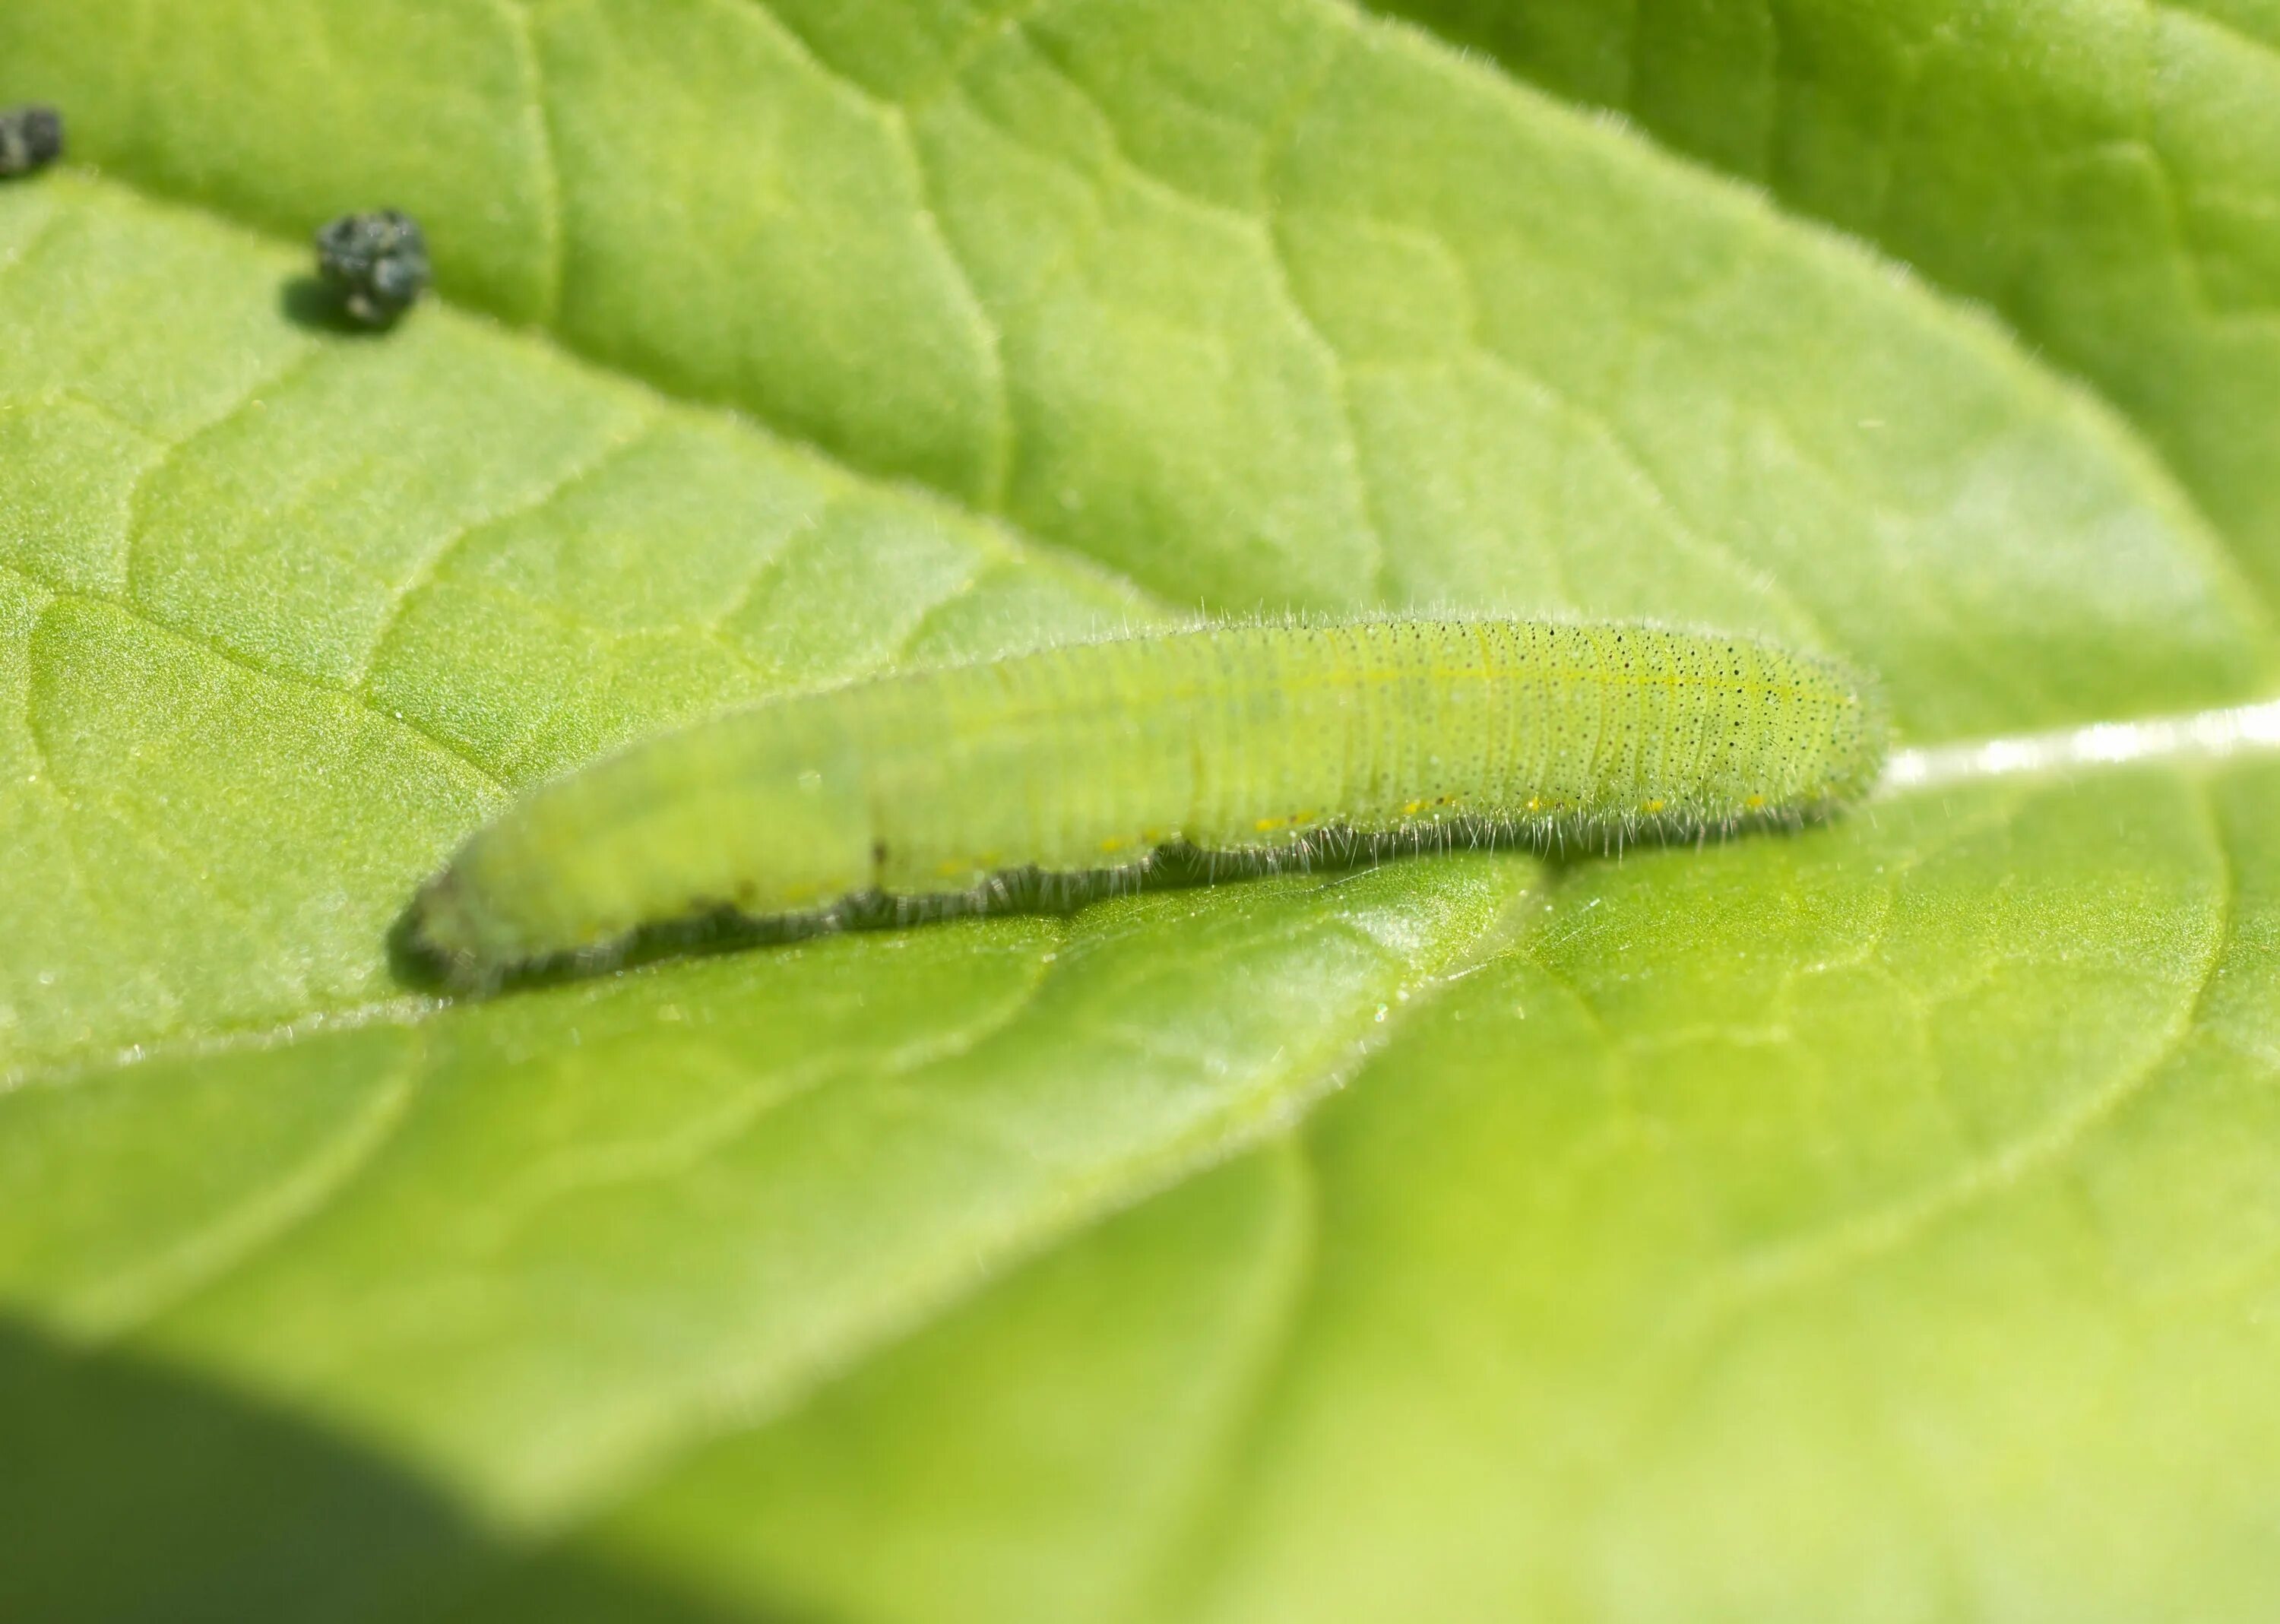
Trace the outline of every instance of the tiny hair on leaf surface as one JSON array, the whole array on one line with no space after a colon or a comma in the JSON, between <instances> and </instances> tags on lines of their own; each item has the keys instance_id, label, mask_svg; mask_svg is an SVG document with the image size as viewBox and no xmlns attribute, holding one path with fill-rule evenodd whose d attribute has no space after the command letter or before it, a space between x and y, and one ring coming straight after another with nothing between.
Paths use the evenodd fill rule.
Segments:
<instances>
[{"instance_id":1,"label":"tiny hair on leaf surface","mask_svg":"<svg viewBox=\"0 0 2280 1624\"><path fill-rule=\"evenodd\" d=\"M59 109L69 153L0 187L0 1616L768 1620L1814 1620L2260 1618L2279 1614L2280 770L2274 759L2280 59L2257 7L1612 7L1285 0L211 0L177 5L0 4L0 107ZM1475 849L1465 836L1350 869L1284 863L1234 885L1036 886L1048 907L798 938L458 999L405 986L389 942L410 898L527 798L732 717L876 720L868 693L1176 641L1197 625L1413 624L1700 627L1872 675L1899 751L1874 793L1763 837L1632 842L1621 820ZM1182 774L1238 766L1248 843L1337 857L1313 824L1443 795L1483 733L1387 704L1372 739L1267 721L1148 666L1110 723L1045 750L1005 704L968 692L892 764L908 846L862 806L784 850L835 853L827 890L946 845L911 887L1008 885L990 860L1098 863ZM317 228L383 206L420 223L433 280L404 319L364 332L308 301ZM1614 728L1576 782L1652 799L1645 755L1708 704ZM1415 793L1265 779L1423 750ZM574 924L625 920L582 879Z\"/></svg>"}]
</instances>

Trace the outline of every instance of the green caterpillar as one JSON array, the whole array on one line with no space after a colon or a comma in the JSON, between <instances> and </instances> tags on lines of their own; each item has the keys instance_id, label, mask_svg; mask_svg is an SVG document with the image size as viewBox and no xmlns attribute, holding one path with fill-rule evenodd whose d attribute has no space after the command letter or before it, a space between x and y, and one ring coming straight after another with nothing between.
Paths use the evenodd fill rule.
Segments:
<instances>
[{"instance_id":1,"label":"green caterpillar","mask_svg":"<svg viewBox=\"0 0 2280 1624\"><path fill-rule=\"evenodd\" d=\"M868 904L981 897L1023 874L1096 880L1143 868L1163 849L1184 847L1266 866L1344 844L1426 844L1460 835L1610 843L1643 834L1690 835L1823 815L1857 797L1873 781L1885 752L1882 712L1861 678L1835 663L1745 637L1621 625L1474 619L1378 619L1343 624L1215 627L1078 644L972 666L888 677L755 705L634 746L536 790L469 840L406 915L411 942L456 983L481 987L539 962L605 962L641 928L721 917L828 925Z\"/></svg>"}]
</instances>

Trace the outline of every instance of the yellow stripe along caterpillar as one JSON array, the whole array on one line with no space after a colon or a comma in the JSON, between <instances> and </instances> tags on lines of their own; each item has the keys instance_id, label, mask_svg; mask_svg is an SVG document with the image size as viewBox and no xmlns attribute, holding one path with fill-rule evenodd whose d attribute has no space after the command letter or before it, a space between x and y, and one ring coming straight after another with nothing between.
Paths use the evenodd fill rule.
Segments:
<instances>
[{"instance_id":1,"label":"yellow stripe along caterpillar","mask_svg":"<svg viewBox=\"0 0 2280 1624\"><path fill-rule=\"evenodd\" d=\"M454 983L481 988L535 965L607 963L637 931L719 917L828 924L882 902L987 897L991 887L1026 874L1094 881L1144 868L1160 850L1189 848L1254 867L1349 846L1424 845L1459 837L1608 844L1643 835L1691 835L1825 816L1866 792L1885 754L1883 712L1864 679L1835 662L1745 636L1629 625L1454 618L1380 619L1328 624L1218 626L1078 643L979 664L894 675L756 704L635 745L536 789L473 836L420 893L404 922L412 948Z\"/></svg>"}]
</instances>

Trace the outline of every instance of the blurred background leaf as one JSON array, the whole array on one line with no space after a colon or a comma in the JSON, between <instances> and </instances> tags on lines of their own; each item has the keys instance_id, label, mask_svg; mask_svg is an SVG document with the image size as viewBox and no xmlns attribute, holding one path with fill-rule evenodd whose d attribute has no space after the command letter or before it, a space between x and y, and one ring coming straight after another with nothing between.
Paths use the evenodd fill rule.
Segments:
<instances>
[{"instance_id":1,"label":"blurred background leaf","mask_svg":"<svg viewBox=\"0 0 2280 1624\"><path fill-rule=\"evenodd\" d=\"M620 740L742 699L1189 613L1401 606L1647 616L1759 630L1877 669L1913 743L1968 740L2262 698L2280 653L2280 19L2246 0L2186 7L1502 3L1033 0L16 0L0 13L0 98L62 104L77 165L0 189L0 1614L32 1619L2114 1618L2253 1615L2280 1606L2279 767L2246 756L1952 785L1798 837L1562 863L1481 852L693 960L467 1006L400 986L384 938L412 888L506 795ZM384 204L426 225L439 296L385 337L342 333L312 296L306 235L335 212Z\"/></svg>"}]
</instances>

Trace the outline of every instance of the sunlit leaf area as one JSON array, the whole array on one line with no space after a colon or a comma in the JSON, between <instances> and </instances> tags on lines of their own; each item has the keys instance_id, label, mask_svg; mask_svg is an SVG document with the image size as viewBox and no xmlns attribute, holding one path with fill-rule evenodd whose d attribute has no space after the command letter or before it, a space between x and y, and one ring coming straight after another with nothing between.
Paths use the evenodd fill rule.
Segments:
<instances>
[{"instance_id":1,"label":"sunlit leaf area","mask_svg":"<svg viewBox=\"0 0 2280 1624\"><path fill-rule=\"evenodd\" d=\"M1559 1624L2028 1624L2280 1618L2280 4L2265 0L0 0L0 105L58 109L63 158L0 181L0 1619L844 1624L1430 1620ZM1504 843L681 956L470 997L409 976L391 932L420 884L516 795L625 743L749 701L1165 624L1366 611L1637 620L1751 634L1873 672L1901 754L1882 792L1827 823L1615 851ZM311 248L327 219L388 206L418 220L434 286L392 325L343 320Z\"/></svg>"}]
</instances>

